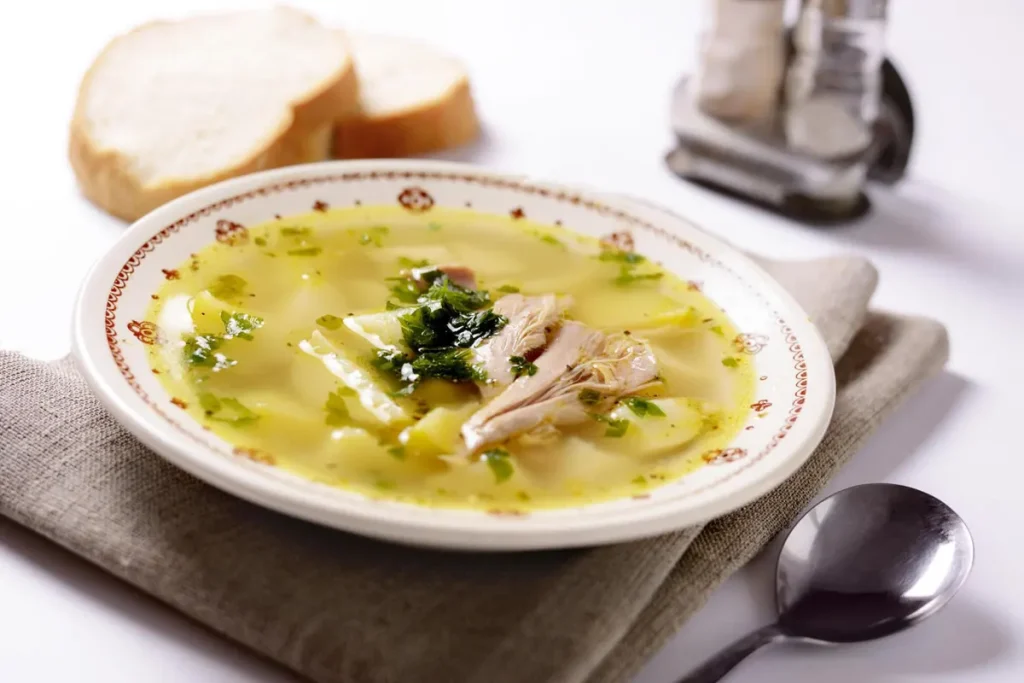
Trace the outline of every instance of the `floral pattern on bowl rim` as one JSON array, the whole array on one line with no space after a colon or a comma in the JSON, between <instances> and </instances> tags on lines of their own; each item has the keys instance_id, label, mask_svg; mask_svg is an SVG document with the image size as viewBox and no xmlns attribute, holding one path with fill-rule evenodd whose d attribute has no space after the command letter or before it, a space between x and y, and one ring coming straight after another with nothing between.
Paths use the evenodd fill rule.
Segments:
<instances>
[{"instance_id":1,"label":"floral pattern on bowl rim","mask_svg":"<svg viewBox=\"0 0 1024 683\"><path fill-rule=\"evenodd\" d=\"M673 214L631 200L498 173L463 164L422 161L344 161L278 169L220 183L171 202L136 222L89 272L76 304L73 334L74 354L91 387L111 413L144 443L176 465L219 488L280 512L348 531L405 543L463 549L514 550L590 545L650 536L710 520L750 502L783 482L808 458L831 420L836 384L830 356L820 335L788 293L745 256ZM735 351L750 354L756 366L757 392L747 424L722 452L703 454L709 465L633 498L519 515L491 514L480 511L437 509L378 499L302 479L267 465L266 458L243 455L184 415L150 371L144 345L156 341L160 332L142 318L152 294L190 254L214 240L228 243L249 238L245 227L279 215L348 206L397 203L414 215L427 216L434 207L466 208L564 226L585 234L630 241L636 249L689 280L719 304L742 332L734 341Z\"/></svg>"}]
</instances>

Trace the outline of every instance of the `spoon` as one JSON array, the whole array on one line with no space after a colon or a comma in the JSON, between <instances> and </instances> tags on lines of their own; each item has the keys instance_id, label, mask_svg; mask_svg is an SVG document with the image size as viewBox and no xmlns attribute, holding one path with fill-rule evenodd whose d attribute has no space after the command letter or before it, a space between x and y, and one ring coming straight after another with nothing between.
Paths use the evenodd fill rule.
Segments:
<instances>
[{"instance_id":1,"label":"spoon","mask_svg":"<svg viewBox=\"0 0 1024 683\"><path fill-rule=\"evenodd\" d=\"M909 628L942 608L960 588L970 571L974 554L973 540L963 520L941 501L916 489L898 485L877 483L849 487L828 497L805 514L788 534L777 562L776 585L778 620L733 643L677 683L713 683L720 680L745 658L765 645L786 641L834 644L868 641Z\"/></svg>"}]
</instances>

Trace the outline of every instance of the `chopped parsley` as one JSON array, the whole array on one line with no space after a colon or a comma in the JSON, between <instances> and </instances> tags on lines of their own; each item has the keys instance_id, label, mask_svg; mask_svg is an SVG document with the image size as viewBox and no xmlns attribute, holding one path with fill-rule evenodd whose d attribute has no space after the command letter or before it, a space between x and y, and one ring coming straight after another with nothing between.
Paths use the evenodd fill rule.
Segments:
<instances>
[{"instance_id":1,"label":"chopped parsley","mask_svg":"<svg viewBox=\"0 0 1024 683\"><path fill-rule=\"evenodd\" d=\"M719 336L724 336L724 331L720 325L714 325L708 329L713 333Z\"/></svg>"},{"instance_id":2,"label":"chopped parsley","mask_svg":"<svg viewBox=\"0 0 1024 683\"><path fill-rule=\"evenodd\" d=\"M397 445L392 447L388 448L387 452L393 457L398 460L405 460L406 454L405 447L401 445Z\"/></svg>"},{"instance_id":3,"label":"chopped parsley","mask_svg":"<svg viewBox=\"0 0 1024 683\"><path fill-rule=\"evenodd\" d=\"M324 408L325 412L325 422L328 426L337 427L341 427L348 423L350 416L346 403L340 392L329 392Z\"/></svg>"},{"instance_id":4,"label":"chopped parsley","mask_svg":"<svg viewBox=\"0 0 1024 683\"><path fill-rule=\"evenodd\" d=\"M311 235L313 228L304 226L286 226L279 229L282 236L290 236L294 237Z\"/></svg>"},{"instance_id":5,"label":"chopped parsley","mask_svg":"<svg viewBox=\"0 0 1024 683\"><path fill-rule=\"evenodd\" d=\"M638 486L644 486L648 483L646 478L642 475L638 475L638 476L631 480L631 483Z\"/></svg>"},{"instance_id":6,"label":"chopped parsley","mask_svg":"<svg viewBox=\"0 0 1024 683\"><path fill-rule=\"evenodd\" d=\"M520 289L512 285L503 285L498 287L496 291L503 293L509 294L514 293L519 293Z\"/></svg>"},{"instance_id":7,"label":"chopped parsley","mask_svg":"<svg viewBox=\"0 0 1024 683\"><path fill-rule=\"evenodd\" d=\"M500 484L511 478L514 473L514 467L511 461L509 453L504 449L500 448L496 448L484 452L480 458L488 465L495 477L496 483Z\"/></svg>"},{"instance_id":8,"label":"chopped parsley","mask_svg":"<svg viewBox=\"0 0 1024 683\"><path fill-rule=\"evenodd\" d=\"M265 237L261 236L254 237L254 243L258 246L263 247L267 245L267 241Z\"/></svg>"},{"instance_id":9,"label":"chopped parsley","mask_svg":"<svg viewBox=\"0 0 1024 683\"><path fill-rule=\"evenodd\" d=\"M415 260L403 256L398 258L398 264L403 268L409 269L418 268L423 268L431 264L425 259Z\"/></svg>"},{"instance_id":10,"label":"chopped parsley","mask_svg":"<svg viewBox=\"0 0 1024 683\"><path fill-rule=\"evenodd\" d=\"M452 348L438 351L423 351L408 364L417 378L438 378L458 382L462 381L481 380L485 378L483 372L471 364L471 354L468 349L460 348Z\"/></svg>"},{"instance_id":11,"label":"chopped parsley","mask_svg":"<svg viewBox=\"0 0 1024 683\"><path fill-rule=\"evenodd\" d=\"M723 358L721 362L723 366L729 367L731 368L735 368L739 366L739 360L732 356Z\"/></svg>"},{"instance_id":12,"label":"chopped parsley","mask_svg":"<svg viewBox=\"0 0 1024 683\"><path fill-rule=\"evenodd\" d=\"M636 273L634 268L629 265L623 265L618 276L614 280L615 284L619 286L627 286L636 282L658 280L663 277L663 272L643 273Z\"/></svg>"},{"instance_id":13,"label":"chopped parsley","mask_svg":"<svg viewBox=\"0 0 1024 683\"><path fill-rule=\"evenodd\" d=\"M316 256L322 253L322 247L316 246L312 246L310 247L304 247L288 250L286 253L291 256Z\"/></svg>"},{"instance_id":14,"label":"chopped parsley","mask_svg":"<svg viewBox=\"0 0 1024 683\"><path fill-rule=\"evenodd\" d=\"M263 326L264 322L262 318L251 314L237 312L229 313L226 311L221 311L221 319L225 326L225 333L224 338L229 340L235 338L243 339L249 341L253 340L252 332Z\"/></svg>"},{"instance_id":15,"label":"chopped parsley","mask_svg":"<svg viewBox=\"0 0 1024 683\"><path fill-rule=\"evenodd\" d=\"M548 234L540 234L539 237L540 240L550 245L564 248L564 243L552 235Z\"/></svg>"},{"instance_id":16,"label":"chopped parsley","mask_svg":"<svg viewBox=\"0 0 1024 683\"><path fill-rule=\"evenodd\" d=\"M625 419L615 419L605 415L597 414L592 414L591 417L597 421L606 424L605 437L620 438L625 434L629 426L629 421Z\"/></svg>"},{"instance_id":17,"label":"chopped parsley","mask_svg":"<svg viewBox=\"0 0 1024 683\"><path fill-rule=\"evenodd\" d=\"M400 279L392 291L403 303L409 304L398 317L403 339L411 352L407 354L393 350L379 350L372 364L382 372L393 375L408 385L413 385L425 379L436 378L459 382L485 380L483 371L473 365L470 348L480 341L495 334L507 323L507 319L487 307L491 300L487 292L468 289L454 283L441 271L434 269L419 276L430 284L425 292L406 287ZM414 386L407 386L408 393L414 390ZM388 309L401 308L394 305Z\"/></svg>"},{"instance_id":18,"label":"chopped parsley","mask_svg":"<svg viewBox=\"0 0 1024 683\"><path fill-rule=\"evenodd\" d=\"M396 350L381 349L377 353L371 364L383 373L399 375L403 365L409 362L409 358L404 354Z\"/></svg>"},{"instance_id":19,"label":"chopped parsley","mask_svg":"<svg viewBox=\"0 0 1024 683\"><path fill-rule=\"evenodd\" d=\"M234 398L228 397L218 397L209 393L204 393L200 395L200 404L209 419L238 426L248 424L257 420L260 416Z\"/></svg>"},{"instance_id":20,"label":"chopped parsley","mask_svg":"<svg viewBox=\"0 0 1024 683\"><path fill-rule=\"evenodd\" d=\"M343 319L337 316L330 314L326 314L317 318L315 322L322 327L329 330L337 330L343 325Z\"/></svg>"},{"instance_id":21,"label":"chopped parsley","mask_svg":"<svg viewBox=\"0 0 1024 683\"><path fill-rule=\"evenodd\" d=\"M212 335L196 335L186 339L185 343L184 352L186 361L190 366L197 367L214 367L217 363L215 353L221 344L221 339Z\"/></svg>"},{"instance_id":22,"label":"chopped parsley","mask_svg":"<svg viewBox=\"0 0 1024 683\"><path fill-rule=\"evenodd\" d=\"M511 370L514 377L518 378L522 376L532 376L536 374L538 370L537 366L522 356L510 356L509 361Z\"/></svg>"},{"instance_id":23,"label":"chopped parsley","mask_svg":"<svg viewBox=\"0 0 1024 683\"><path fill-rule=\"evenodd\" d=\"M602 261L618 262L633 265L645 262L646 258L638 253L632 252L628 252L616 249L607 249L602 251L598 258Z\"/></svg>"},{"instance_id":24,"label":"chopped parsley","mask_svg":"<svg viewBox=\"0 0 1024 683\"><path fill-rule=\"evenodd\" d=\"M643 418L649 416L664 417L665 413L659 406L647 400L636 397L623 399L622 403L628 407L637 417Z\"/></svg>"},{"instance_id":25,"label":"chopped parsley","mask_svg":"<svg viewBox=\"0 0 1024 683\"><path fill-rule=\"evenodd\" d=\"M596 405L602 398L600 393L592 389L583 389L578 394L578 399L582 404L590 406Z\"/></svg>"},{"instance_id":26,"label":"chopped parsley","mask_svg":"<svg viewBox=\"0 0 1024 683\"><path fill-rule=\"evenodd\" d=\"M203 392L198 395L200 405L207 415L211 415L220 409L221 403L213 393Z\"/></svg>"},{"instance_id":27,"label":"chopped parsley","mask_svg":"<svg viewBox=\"0 0 1024 683\"><path fill-rule=\"evenodd\" d=\"M439 271L430 281L430 285L426 292L421 296L421 303L433 301L439 302L456 313L468 313L479 309L490 303L490 297L486 291L469 289L462 287L450 280L447 276Z\"/></svg>"},{"instance_id":28,"label":"chopped parsley","mask_svg":"<svg viewBox=\"0 0 1024 683\"><path fill-rule=\"evenodd\" d=\"M453 345L460 348L468 348L472 346L478 341L492 336L508 322L506 318L488 309L472 313L462 314L453 318L448 324L448 328L455 336Z\"/></svg>"},{"instance_id":29,"label":"chopped parsley","mask_svg":"<svg viewBox=\"0 0 1024 683\"><path fill-rule=\"evenodd\" d=\"M364 245L373 245L377 247L381 247L383 238L389 233L389 228L386 226L376 226L370 228L359 237L359 244Z\"/></svg>"},{"instance_id":30,"label":"chopped parsley","mask_svg":"<svg viewBox=\"0 0 1024 683\"><path fill-rule=\"evenodd\" d=\"M394 283L390 288L391 295L400 302L410 304L416 303L422 293L417 283L408 278L401 277L388 279Z\"/></svg>"},{"instance_id":31,"label":"chopped parsley","mask_svg":"<svg viewBox=\"0 0 1024 683\"><path fill-rule=\"evenodd\" d=\"M218 276L209 288L211 295L218 299L224 300L241 296L244 292L248 284L244 278L233 274L227 274Z\"/></svg>"},{"instance_id":32,"label":"chopped parsley","mask_svg":"<svg viewBox=\"0 0 1024 683\"><path fill-rule=\"evenodd\" d=\"M187 336L184 340L183 354L186 364L193 368L210 368L215 372L235 366L236 362L218 351L224 342L234 339L253 340L252 333L263 325L263 319L253 315L239 312L229 313L223 310L220 316L226 330L223 335L205 334Z\"/></svg>"}]
</instances>

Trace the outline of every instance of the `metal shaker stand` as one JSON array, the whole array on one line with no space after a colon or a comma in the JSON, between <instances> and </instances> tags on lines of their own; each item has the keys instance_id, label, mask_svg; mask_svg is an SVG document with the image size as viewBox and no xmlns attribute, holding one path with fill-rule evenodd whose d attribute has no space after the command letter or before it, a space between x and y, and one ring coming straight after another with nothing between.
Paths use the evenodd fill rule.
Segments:
<instances>
[{"instance_id":1,"label":"metal shaker stand","mask_svg":"<svg viewBox=\"0 0 1024 683\"><path fill-rule=\"evenodd\" d=\"M879 59L877 94L870 103L869 143L847 155L811 155L788 140L781 116L784 94L778 93L778 110L769 121L748 126L711 115L700 107L692 78L683 78L674 89L671 108L671 124L676 136L676 147L665 156L669 169L682 178L802 222L819 225L845 223L869 213L871 205L866 189L869 181L892 186L903 177L909 160L914 134L914 114L909 91L894 64L889 59ZM796 50L791 29L784 32L787 64L792 64ZM804 6L828 4L828 0L804 0ZM827 120L816 123L826 127L832 124ZM846 0L846 10L857 2ZM733 2L755 2L759 0L729 0ZM874 0L877 13L879 0Z\"/></svg>"}]
</instances>

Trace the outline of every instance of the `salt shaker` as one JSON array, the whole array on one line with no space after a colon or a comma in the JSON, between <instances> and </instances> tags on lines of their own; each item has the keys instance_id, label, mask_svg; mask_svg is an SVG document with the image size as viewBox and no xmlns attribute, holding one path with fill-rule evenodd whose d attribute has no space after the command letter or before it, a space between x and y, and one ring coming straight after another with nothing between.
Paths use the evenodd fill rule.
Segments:
<instances>
[{"instance_id":1,"label":"salt shaker","mask_svg":"<svg viewBox=\"0 0 1024 683\"><path fill-rule=\"evenodd\" d=\"M803 0L800 13L792 34L794 52L785 76L783 125L787 144L793 150L820 159L838 159L862 153L871 145L882 93L881 65L885 57L885 37L887 0Z\"/></svg>"},{"instance_id":2,"label":"salt shaker","mask_svg":"<svg viewBox=\"0 0 1024 683\"><path fill-rule=\"evenodd\" d=\"M699 67L694 76L693 88L697 105L703 113L734 125L749 127L768 127L775 123L781 85L785 69L784 0L707 0L705 9L706 25L699 38Z\"/></svg>"}]
</instances>

